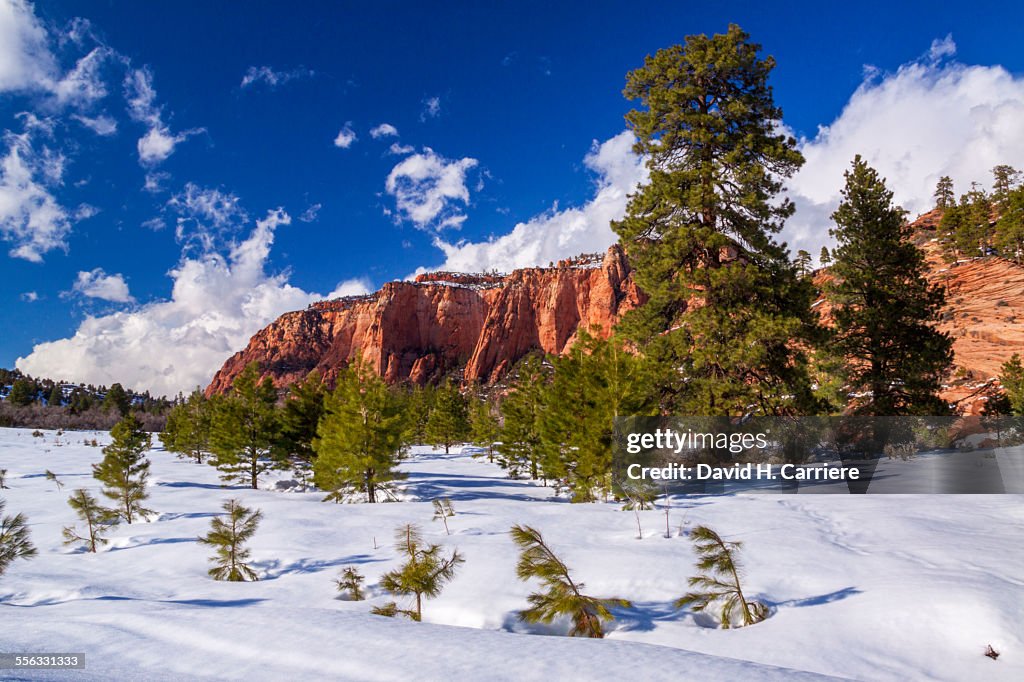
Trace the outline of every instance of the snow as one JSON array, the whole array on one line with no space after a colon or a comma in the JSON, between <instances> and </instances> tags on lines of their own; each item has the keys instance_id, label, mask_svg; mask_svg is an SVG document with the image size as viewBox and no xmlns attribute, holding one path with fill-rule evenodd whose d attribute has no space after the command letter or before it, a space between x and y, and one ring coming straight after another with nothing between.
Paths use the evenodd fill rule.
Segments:
<instances>
[{"instance_id":1,"label":"snow","mask_svg":"<svg viewBox=\"0 0 1024 682\"><path fill-rule=\"evenodd\" d=\"M322 503L322 492L275 492L283 473L265 479L262 490L222 489L215 469L153 449L148 506L157 512L150 522L119 527L108 546L95 555L61 545L61 528L76 520L66 500L77 486L99 493L89 466L103 455L82 439L110 442L107 433L53 433L34 439L30 430L0 429L0 468L7 468L6 513L25 512L40 556L15 562L0 579L0 652L85 652L85 671L19 672L15 679L319 679L374 680L418 679L489 680L619 679L796 680L828 677L868 680L1024 680L1021 623L1024 619L1024 499L1019 495L795 495L742 493L674 498L668 514L672 537L666 539L664 509L641 512L644 540L637 539L636 517L613 503L571 505L537 482L508 480L497 466L464 454L417 448L404 464L403 502L370 505ZM506 533L513 523L537 526L591 595L632 599L633 608L619 609L604 641L563 638L565 623L528 627L515 617L533 586L515 578L516 549ZM742 540L748 598L762 599L773 611L766 621L743 629L717 630L711 617L674 609L671 602L683 593L695 559L686 530L706 523L730 540ZM391 540L397 525L418 522L430 541L458 548L467 560L439 598L425 602L423 624L369 615L370 606L392 600L375 586L379 575L400 562ZM229 496L264 511L264 520L250 544L259 583L222 583L207 577L209 549L195 542ZM339 601L333 580L349 564L367 576L367 602ZM433 517L432 498L452 499L451 537ZM65 485L61 491L43 475L50 468ZM996 662L982 655L990 643L1001 655Z\"/></svg>"}]
</instances>

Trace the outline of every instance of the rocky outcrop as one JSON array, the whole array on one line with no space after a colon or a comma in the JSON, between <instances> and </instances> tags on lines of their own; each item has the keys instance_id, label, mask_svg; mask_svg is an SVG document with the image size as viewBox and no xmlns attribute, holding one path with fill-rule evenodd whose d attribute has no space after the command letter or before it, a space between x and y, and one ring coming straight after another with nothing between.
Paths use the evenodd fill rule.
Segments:
<instances>
[{"instance_id":1,"label":"rocky outcrop","mask_svg":"<svg viewBox=\"0 0 1024 682\"><path fill-rule=\"evenodd\" d=\"M216 374L207 389L208 394L222 393L247 364L255 361L281 387L302 379L315 368L329 382L360 353L388 382L410 381L421 385L464 367L465 380L491 382L500 379L516 361L529 352L562 353L576 338L580 329L594 329L597 334L606 335L622 313L640 304L643 297L631 280L629 267L621 249L614 245L607 253L559 262L556 267L517 270L509 275L446 273L428 273L411 282L390 282L375 294L315 303L305 310L287 313L252 337L246 348L232 356Z\"/></svg>"}]
</instances>

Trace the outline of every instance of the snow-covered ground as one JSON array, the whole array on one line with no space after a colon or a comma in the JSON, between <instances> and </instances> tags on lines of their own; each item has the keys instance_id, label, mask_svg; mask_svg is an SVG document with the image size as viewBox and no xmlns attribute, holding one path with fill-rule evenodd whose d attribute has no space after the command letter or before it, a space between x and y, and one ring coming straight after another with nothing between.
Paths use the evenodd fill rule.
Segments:
<instances>
[{"instance_id":1,"label":"snow-covered ground","mask_svg":"<svg viewBox=\"0 0 1024 682\"><path fill-rule=\"evenodd\" d=\"M322 494L222 488L215 470L154 449L148 506L157 512L150 522L119 527L108 546L95 555L62 545L61 528L76 521L66 499L77 486L99 493L89 466L103 455L83 438L109 442L108 434L67 433L34 438L28 430L0 429L0 468L7 468L7 514L25 512L40 556L15 563L0 579L0 652L86 652L85 671L16 673L13 679L120 679L569 680L573 679L698 680L818 679L822 676L868 680L1024 680L1024 495L733 495L675 498L669 513L672 537L666 539L664 511L642 512L644 540L638 540L635 515L612 503L576 505L554 499L552 490L527 481L509 481L495 464L417 447L404 466L404 502L370 505L322 503ZM537 526L591 595L631 599L634 607L617 611L606 640L585 640L549 635L565 632L564 624L528 627L515 619L532 588L515 577L517 551L506 531L515 523ZM715 629L710 618L672 608L693 570L694 554L685 530L706 523L730 540L742 540L747 594L771 605L773 615L758 625L736 630ZM391 600L376 587L377 578L400 561L391 543L394 528L408 522L420 523L429 540L458 547L467 560L439 598L425 602L423 624L369 615L370 606ZM217 583L207 576L209 549L196 542L229 496L261 509L266 517L250 545L259 583ZM339 601L332 579L350 564L367 576L369 601ZM431 499L444 495L454 502L450 537L432 517ZM43 473L49 468L65 486L61 491ZM994 661L982 655L989 644L1002 655Z\"/></svg>"}]
</instances>

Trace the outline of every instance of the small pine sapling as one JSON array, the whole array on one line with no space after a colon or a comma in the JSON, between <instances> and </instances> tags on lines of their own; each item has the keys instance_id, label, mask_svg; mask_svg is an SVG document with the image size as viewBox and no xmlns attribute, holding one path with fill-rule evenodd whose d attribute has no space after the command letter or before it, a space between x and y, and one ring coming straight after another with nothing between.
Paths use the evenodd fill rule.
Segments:
<instances>
[{"instance_id":1,"label":"small pine sapling","mask_svg":"<svg viewBox=\"0 0 1024 682\"><path fill-rule=\"evenodd\" d=\"M215 548L217 553L209 560L216 565L207 572L213 579L225 581L258 581L258 576L245 562L249 559L251 551L243 546L254 534L262 517L262 512L258 510L251 510L243 506L235 499L230 499L223 504L223 508L227 514L227 520L216 516L211 522L211 530L207 535L198 538L199 542Z\"/></svg>"},{"instance_id":2,"label":"small pine sapling","mask_svg":"<svg viewBox=\"0 0 1024 682\"><path fill-rule=\"evenodd\" d=\"M521 551L516 570L519 579L525 581L535 577L544 585L545 591L531 594L528 598L532 608L519 612L519 618L528 623L551 623L556 617L569 616L573 624L568 636L580 636L594 638L604 638L603 621L615 620L609 606L631 607L630 601L618 598L600 599L583 594L584 583L573 582L568 568L553 552L545 542L540 532L529 526L514 525L510 531L513 539Z\"/></svg>"},{"instance_id":3,"label":"small pine sapling","mask_svg":"<svg viewBox=\"0 0 1024 682\"><path fill-rule=\"evenodd\" d=\"M85 524L85 535L80 535L74 525L63 528L64 545L68 545L78 542L86 543L89 552L96 553L97 547L107 544L108 540L102 536L118 524L119 518L115 511L101 506L85 489L77 489L72 496L68 499L68 503Z\"/></svg>"},{"instance_id":4,"label":"small pine sapling","mask_svg":"<svg viewBox=\"0 0 1024 682\"><path fill-rule=\"evenodd\" d=\"M721 603L720 618L723 628L728 629L735 624L739 627L755 624L767 618L767 607L759 602L746 600L741 587L739 566L734 554L741 546L741 542L725 542L714 530L702 525L693 529L692 536L699 559L696 565L701 574L688 579L690 587L699 589L688 593L674 602L678 608L691 607L693 611L703 612L716 603Z\"/></svg>"},{"instance_id":5,"label":"small pine sapling","mask_svg":"<svg viewBox=\"0 0 1024 682\"><path fill-rule=\"evenodd\" d=\"M456 516L451 500L449 498L433 499L434 516L433 521L442 520L447 535L451 535L447 522L447 518Z\"/></svg>"},{"instance_id":6,"label":"small pine sapling","mask_svg":"<svg viewBox=\"0 0 1024 682\"><path fill-rule=\"evenodd\" d=\"M8 489L8 486L6 486L5 480L7 472L7 469L0 469L0 489Z\"/></svg>"},{"instance_id":7,"label":"small pine sapling","mask_svg":"<svg viewBox=\"0 0 1024 682\"><path fill-rule=\"evenodd\" d=\"M53 481L60 491L63 487L63 483L60 481L55 473L49 470L45 470L45 476L48 481Z\"/></svg>"},{"instance_id":8,"label":"small pine sapling","mask_svg":"<svg viewBox=\"0 0 1024 682\"><path fill-rule=\"evenodd\" d=\"M5 501L0 499L0 576L4 573L13 561L20 558L25 559L31 558L37 554L37 550L30 540L30 534L27 523L27 519L23 513L12 516L4 516Z\"/></svg>"},{"instance_id":9,"label":"small pine sapling","mask_svg":"<svg viewBox=\"0 0 1024 682\"><path fill-rule=\"evenodd\" d=\"M413 524L408 524L399 528L396 533L396 548L407 557L406 563L398 568L386 573L381 577L380 586L389 593L399 596L411 596L415 598L415 609L401 609L393 602L371 609L373 614L393 617L399 614L404 615L415 621L422 621L422 603L424 598L434 598L438 596L446 583L452 580L458 566L464 562L464 558L457 550L453 550L450 557L443 556L441 545L425 543L417 526Z\"/></svg>"},{"instance_id":10,"label":"small pine sapling","mask_svg":"<svg viewBox=\"0 0 1024 682\"><path fill-rule=\"evenodd\" d=\"M365 599L363 588L364 577L355 567L345 567L342 571L339 578L334 581L338 590L347 601L361 601Z\"/></svg>"},{"instance_id":11,"label":"small pine sapling","mask_svg":"<svg viewBox=\"0 0 1024 682\"><path fill-rule=\"evenodd\" d=\"M103 495L116 502L118 515L130 525L134 519L154 513L141 505L147 498L146 485L149 473L150 461L144 457L144 452L151 447L150 435L142 429L142 425L132 413L118 421L111 430L112 442L103 449L104 457L100 463L93 465L93 476L104 484Z\"/></svg>"},{"instance_id":12,"label":"small pine sapling","mask_svg":"<svg viewBox=\"0 0 1024 682\"><path fill-rule=\"evenodd\" d=\"M634 511L638 532L638 539L643 539L640 511L652 509L657 496L657 490L648 483L641 481L628 481L621 484L619 492L626 501L623 506L623 511Z\"/></svg>"}]
</instances>

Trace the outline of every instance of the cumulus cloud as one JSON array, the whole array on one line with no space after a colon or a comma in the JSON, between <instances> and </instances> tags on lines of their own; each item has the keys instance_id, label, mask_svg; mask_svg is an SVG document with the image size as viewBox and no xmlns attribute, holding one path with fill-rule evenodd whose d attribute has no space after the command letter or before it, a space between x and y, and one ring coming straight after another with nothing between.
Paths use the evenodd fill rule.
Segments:
<instances>
[{"instance_id":1,"label":"cumulus cloud","mask_svg":"<svg viewBox=\"0 0 1024 682\"><path fill-rule=\"evenodd\" d=\"M1024 168L1024 77L1016 76L1000 66L970 66L946 59L956 52L951 36L934 42L922 58L902 66L892 73L868 74L833 123L820 128L813 138L800 141L807 163L787 184L798 211L782 233L792 249L804 248L816 256L822 245L829 244L830 215L839 203L844 172L857 153L886 177L895 201L915 215L932 209L934 185L941 176L949 174L960 191L966 191L972 181L991 184L991 167L1003 163Z\"/></svg>"},{"instance_id":2,"label":"cumulus cloud","mask_svg":"<svg viewBox=\"0 0 1024 682\"><path fill-rule=\"evenodd\" d=\"M136 300L131 296L128 286L121 274L107 275L101 267L88 272L82 271L78 272L77 278L72 287L72 291L86 297L93 298L119 303L132 303Z\"/></svg>"},{"instance_id":3,"label":"cumulus cloud","mask_svg":"<svg viewBox=\"0 0 1024 682\"><path fill-rule=\"evenodd\" d=\"M276 229L291 222L288 214L280 209L269 211L243 240L232 245L225 253L207 252L195 257L184 257L169 274L173 282L171 297L107 315L86 317L72 337L36 345L28 356L17 359L16 366L24 372L44 376L60 376L75 381L108 384L118 381L135 388L170 395L207 384L213 374L230 355L245 346L252 334L286 311L304 308L311 302L325 297L290 285L285 274L267 274L266 266ZM364 281L342 282L331 295L364 293L370 285Z\"/></svg>"},{"instance_id":4,"label":"cumulus cloud","mask_svg":"<svg viewBox=\"0 0 1024 682\"><path fill-rule=\"evenodd\" d=\"M23 0L5 0L0 3L0 92L37 89L50 82L57 66L48 44L48 34L33 12L31 5Z\"/></svg>"},{"instance_id":5,"label":"cumulus cloud","mask_svg":"<svg viewBox=\"0 0 1024 682\"><path fill-rule=\"evenodd\" d=\"M240 86L243 90L261 84L271 89L297 79L313 76L315 72L301 67L291 70L276 70L268 66L250 66L243 77Z\"/></svg>"},{"instance_id":6,"label":"cumulus cloud","mask_svg":"<svg viewBox=\"0 0 1024 682\"><path fill-rule=\"evenodd\" d=\"M465 219L458 206L468 204L470 198L467 183L467 172L478 164L477 160L469 157L456 160L449 160L437 154L431 148L424 148L423 152L405 158L392 168L385 182L386 193L395 198L398 217L411 222L420 229L440 229L459 226Z\"/></svg>"},{"instance_id":7,"label":"cumulus cloud","mask_svg":"<svg viewBox=\"0 0 1024 682\"><path fill-rule=\"evenodd\" d=\"M334 139L334 145L342 149L347 149L358 139L352 127L352 122L347 122Z\"/></svg>"},{"instance_id":8,"label":"cumulus cloud","mask_svg":"<svg viewBox=\"0 0 1024 682\"><path fill-rule=\"evenodd\" d=\"M370 130L370 134L373 139L378 139L391 136L397 137L399 133L396 127L388 123L381 123Z\"/></svg>"},{"instance_id":9,"label":"cumulus cloud","mask_svg":"<svg viewBox=\"0 0 1024 682\"><path fill-rule=\"evenodd\" d=\"M340 282L331 293L323 298L330 299L343 298L343 297L364 295L373 292L372 283L366 278L354 278Z\"/></svg>"},{"instance_id":10,"label":"cumulus cloud","mask_svg":"<svg viewBox=\"0 0 1024 682\"><path fill-rule=\"evenodd\" d=\"M136 142L140 163L146 166L155 166L168 158L174 151L177 145L186 140L189 136L203 132L203 129L192 129L175 133L163 122L162 109L155 104L156 94L152 81L152 75L148 68L131 69L126 76L124 85L129 114L133 120L145 124L149 130Z\"/></svg>"},{"instance_id":11,"label":"cumulus cloud","mask_svg":"<svg viewBox=\"0 0 1024 682\"><path fill-rule=\"evenodd\" d=\"M554 206L548 211L516 225L510 233L482 242L449 242L437 237L433 243L445 253L445 262L436 269L458 271L512 270L518 268L542 265L578 254L603 251L617 240L609 222L619 219L624 215L628 194L647 179L647 171L641 160L632 150L634 138L631 132L625 131L602 143L594 142L583 163L597 175L594 197L581 206L564 209Z\"/></svg>"},{"instance_id":12,"label":"cumulus cloud","mask_svg":"<svg viewBox=\"0 0 1024 682\"><path fill-rule=\"evenodd\" d=\"M415 148L410 145L402 145L397 142L393 142L389 148L388 153L394 155L405 155L413 152Z\"/></svg>"}]
</instances>

